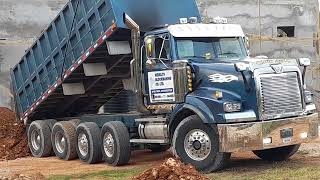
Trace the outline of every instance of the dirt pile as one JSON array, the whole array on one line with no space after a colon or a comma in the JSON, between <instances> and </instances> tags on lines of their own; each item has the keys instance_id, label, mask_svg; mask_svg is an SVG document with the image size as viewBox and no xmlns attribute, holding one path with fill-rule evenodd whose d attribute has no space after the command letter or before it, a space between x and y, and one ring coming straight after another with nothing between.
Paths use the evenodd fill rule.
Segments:
<instances>
[{"instance_id":1,"label":"dirt pile","mask_svg":"<svg viewBox=\"0 0 320 180\"><path fill-rule=\"evenodd\" d=\"M196 170L192 165L187 165L183 164L180 160L178 160L172 158L167 159L164 163L157 167L152 168L147 170L138 176L134 177L133 180L208 180L208 178L203 175Z\"/></svg>"},{"instance_id":2,"label":"dirt pile","mask_svg":"<svg viewBox=\"0 0 320 180\"><path fill-rule=\"evenodd\" d=\"M30 154L27 141L26 130L24 125L17 122L15 117L15 113L10 110L6 108L0 108L0 160L12 160L23 157L29 156Z\"/></svg>"},{"instance_id":3,"label":"dirt pile","mask_svg":"<svg viewBox=\"0 0 320 180\"><path fill-rule=\"evenodd\" d=\"M0 176L0 179L3 180L44 180L46 179L45 176L40 173L36 173L29 175L19 174L15 174L8 176Z\"/></svg>"}]
</instances>

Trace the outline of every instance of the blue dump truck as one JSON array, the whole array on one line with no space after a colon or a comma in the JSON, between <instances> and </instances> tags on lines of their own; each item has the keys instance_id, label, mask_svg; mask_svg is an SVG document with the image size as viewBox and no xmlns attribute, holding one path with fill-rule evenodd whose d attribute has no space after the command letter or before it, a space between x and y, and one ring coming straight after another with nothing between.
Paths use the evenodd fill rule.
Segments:
<instances>
[{"instance_id":1,"label":"blue dump truck","mask_svg":"<svg viewBox=\"0 0 320 180\"><path fill-rule=\"evenodd\" d=\"M104 161L113 166L128 164L132 150L149 149L155 152L167 151L171 146L174 154L186 163L190 163L203 172L212 172L222 169L226 164L232 152L243 151L252 151L261 159L277 161L285 160L296 153L301 143L310 141L318 137L318 115L310 93L306 88L304 81L305 72L310 63L309 58L293 59L276 59L250 58L245 36L240 25L230 24L223 18L215 18L203 23L194 0L110 0L71 0L28 50L17 65L13 68L11 76L16 103L16 111L20 121L26 124L28 128L27 134L30 149L34 157L46 157L54 154L61 159L68 160L77 158L89 164Z\"/></svg>"}]
</instances>

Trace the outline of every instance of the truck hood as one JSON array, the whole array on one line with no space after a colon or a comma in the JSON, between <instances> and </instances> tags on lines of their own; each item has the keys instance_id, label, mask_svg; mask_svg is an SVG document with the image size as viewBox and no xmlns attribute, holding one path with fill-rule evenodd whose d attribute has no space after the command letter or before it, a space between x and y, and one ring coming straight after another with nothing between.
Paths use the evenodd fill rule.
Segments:
<instances>
[{"instance_id":1,"label":"truck hood","mask_svg":"<svg viewBox=\"0 0 320 180\"><path fill-rule=\"evenodd\" d=\"M210 98L215 98L215 91L221 91L223 95L222 101L241 101L243 105L244 110L255 110L258 114L258 104L256 83L255 82L253 76L255 70L260 69L272 71L272 65L291 66L298 66L296 59L263 59L245 58L245 59L233 61L205 62L197 61L189 61L194 71L195 75L195 89L194 93L199 96ZM241 73L236 71L235 67L235 63L239 62L243 62L249 65L248 71L245 71L244 74L248 82L246 87Z\"/></svg>"},{"instance_id":2,"label":"truck hood","mask_svg":"<svg viewBox=\"0 0 320 180\"><path fill-rule=\"evenodd\" d=\"M247 109L255 109L257 104L255 83L252 77L252 72L250 71L246 72L245 75L249 83L248 82L249 87L246 87L241 73L236 71L234 64L235 62L204 63L196 62L191 62L192 66L195 73L195 93L201 93L200 96L204 96L208 98L215 98L215 92L219 91L223 93L222 101L239 101L243 102L244 108Z\"/></svg>"}]
</instances>

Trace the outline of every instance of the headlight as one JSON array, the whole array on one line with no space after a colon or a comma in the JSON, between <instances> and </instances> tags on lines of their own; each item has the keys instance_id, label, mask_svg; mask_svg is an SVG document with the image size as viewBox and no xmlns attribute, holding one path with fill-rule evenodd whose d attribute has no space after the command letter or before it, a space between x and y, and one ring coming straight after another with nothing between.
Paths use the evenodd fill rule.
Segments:
<instances>
[{"instance_id":1,"label":"headlight","mask_svg":"<svg viewBox=\"0 0 320 180\"><path fill-rule=\"evenodd\" d=\"M224 111L227 112L237 112L241 111L241 103L235 102L225 102L223 105Z\"/></svg>"},{"instance_id":2,"label":"headlight","mask_svg":"<svg viewBox=\"0 0 320 180\"><path fill-rule=\"evenodd\" d=\"M312 99L313 94L309 91L306 91L304 92L305 98L306 105L307 104L313 103L313 97Z\"/></svg>"}]
</instances>

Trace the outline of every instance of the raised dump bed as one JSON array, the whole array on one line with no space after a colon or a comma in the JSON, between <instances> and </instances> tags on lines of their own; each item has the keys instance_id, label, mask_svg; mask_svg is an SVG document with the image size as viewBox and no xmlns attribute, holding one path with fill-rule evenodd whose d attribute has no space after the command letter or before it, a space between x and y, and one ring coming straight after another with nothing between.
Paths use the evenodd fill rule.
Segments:
<instances>
[{"instance_id":1,"label":"raised dump bed","mask_svg":"<svg viewBox=\"0 0 320 180\"><path fill-rule=\"evenodd\" d=\"M16 98L16 104L18 115L20 115L20 119L25 121L29 120L71 117L87 114L96 113L100 107L123 90L122 80L130 78L130 73L129 65L132 58L130 44L131 42L130 31L123 23L123 14L126 13L134 19L141 27L143 31L166 24L174 24L182 17L200 16L199 15L195 2L192 0L179 1L165 0L71 0L67 4L54 20L35 42L12 71L13 90ZM120 51L117 44L112 44L113 41L122 41Z\"/></svg>"}]
</instances>

